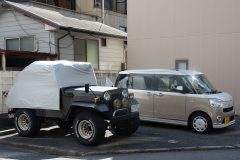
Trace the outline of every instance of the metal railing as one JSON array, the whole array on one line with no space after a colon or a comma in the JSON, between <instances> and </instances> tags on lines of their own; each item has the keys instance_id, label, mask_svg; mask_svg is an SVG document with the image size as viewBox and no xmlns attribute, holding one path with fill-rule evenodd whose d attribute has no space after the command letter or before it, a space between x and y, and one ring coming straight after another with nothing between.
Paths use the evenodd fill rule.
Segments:
<instances>
[{"instance_id":1,"label":"metal railing","mask_svg":"<svg viewBox=\"0 0 240 160\"><path fill-rule=\"evenodd\" d=\"M114 11L127 14L127 0L104 0L104 7L107 11L108 10ZM94 8L102 8L102 0L94 0Z\"/></svg>"}]
</instances>

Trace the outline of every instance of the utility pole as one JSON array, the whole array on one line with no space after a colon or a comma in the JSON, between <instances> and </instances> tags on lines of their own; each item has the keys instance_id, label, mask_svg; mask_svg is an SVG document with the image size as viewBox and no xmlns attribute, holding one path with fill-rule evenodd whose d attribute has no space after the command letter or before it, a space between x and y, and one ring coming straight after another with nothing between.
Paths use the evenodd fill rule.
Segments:
<instances>
[{"instance_id":1,"label":"utility pole","mask_svg":"<svg viewBox=\"0 0 240 160\"><path fill-rule=\"evenodd\" d=\"M104 0L102 0L102 22L104 25Z\"/></svg>"}]
</instances>

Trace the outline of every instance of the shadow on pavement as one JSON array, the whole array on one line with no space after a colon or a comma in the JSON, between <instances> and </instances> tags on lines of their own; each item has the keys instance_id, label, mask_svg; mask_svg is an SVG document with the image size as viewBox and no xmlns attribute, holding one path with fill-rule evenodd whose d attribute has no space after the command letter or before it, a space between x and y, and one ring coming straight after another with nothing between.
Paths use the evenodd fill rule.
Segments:
<instances>
[{"instance_id":1,"label":"shadow on pavement","mask_svg":"<svg viewBox=\"0 0 240 160\"><path fill-rule=\"evenodd\" d=\"M89 147L80 145L75 138L72 129L61 129L57 126L54 126L43 128L37 136L33 137L22 137L16 134L0 137L3 141L15 142L38 145L43 146L54 147L59 148L65 150L74 150L78 152L109 151L117 150L138 149L170 148L183 147L211 146L232 146L240 143L240 116L236 117L237 123L234 125L227 128L221 129L215 129L209 134L197 134L191 131L191 129L187 127L159 123L147 122L142 122L137 132L130 136L121 136L114 134L110 131L106 131L105 138L102 143L97 146Z\"/></svg>"}]
</instances>

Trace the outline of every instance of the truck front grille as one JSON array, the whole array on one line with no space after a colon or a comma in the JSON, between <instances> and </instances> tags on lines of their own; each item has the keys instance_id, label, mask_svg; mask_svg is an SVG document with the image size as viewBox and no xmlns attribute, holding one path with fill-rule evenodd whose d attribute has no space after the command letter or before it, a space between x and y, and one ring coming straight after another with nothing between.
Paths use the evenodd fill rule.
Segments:
<instances>
[{"instance_id":1,"label":"truck front grille","mask_svg":"<svg viewBox=\"0 0 240 160\"><path fill-rule=\"evenodd\" d=\"M122 100L122 94L120 93L118 94L111 94L111 99L108 104L110 109L111 109L112 113L114 111L114 107L113 104L114 100L119 99L121 102Z\"/></svg>"}]
</instances>

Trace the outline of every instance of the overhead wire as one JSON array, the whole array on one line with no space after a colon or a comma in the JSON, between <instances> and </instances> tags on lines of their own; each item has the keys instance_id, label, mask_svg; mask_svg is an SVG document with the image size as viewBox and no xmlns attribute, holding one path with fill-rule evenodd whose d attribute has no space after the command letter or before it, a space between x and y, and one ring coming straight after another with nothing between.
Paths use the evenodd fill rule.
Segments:
<instances>
[{"instance_id":1,"label":"overhead wire","mask_svg":"<svg viewBox=\"0 0 240 160\"><path fill-rule=\"evenodd\" d=\"M25 30L20 23L20 21L14 12L12 11L13 14L16 20L21 28L29 37L33 37L35 40L43 42L49 44L50 50L50 54L51 52L51 45L57 46L57 45L51 42L50 39L50 30L49 33L49 42L43 41L45 40L40 40L31 35L26 31ZM73 45L74 39L73 41L69 46L63 47L59 47L62 48L67 48ZM31 29L30 27L29 29Z\"/></svg>"},{"instance_id":2,"label":"overhead wire","mask_svg":"<svg viewBox=\"0 0 240 160\"><path fill-rule=\"evenodd\" d=\"M26 31L25 30L20 23L20 21L16 15L16 13L15 15L16 11L15 12L14 14L14 11L11 10L17 22L21 28L29 37L33 37L35 40L43 42L48 44L50 43L43 40L40 40L36 38L32 35L31 35ZM58 45L56 45L51 42L50 42L52 45L56 46Z\"/></svg>"},{"instance_id":3,"label":"overhead wire","mask_svg":"<svg viewBox=\"0 0 240 160\"><path fill-rule=\"evenodd\" d=\"M100 31L102 27L103 23L102 23L100 27L98 32L98 36L97 37L91 34L88 34L95 38L99 38ZM103 22L105 20L106 14L108 11L106 11L105 14L104 19L103 17Z\"/></svg>"}]
</instances>

